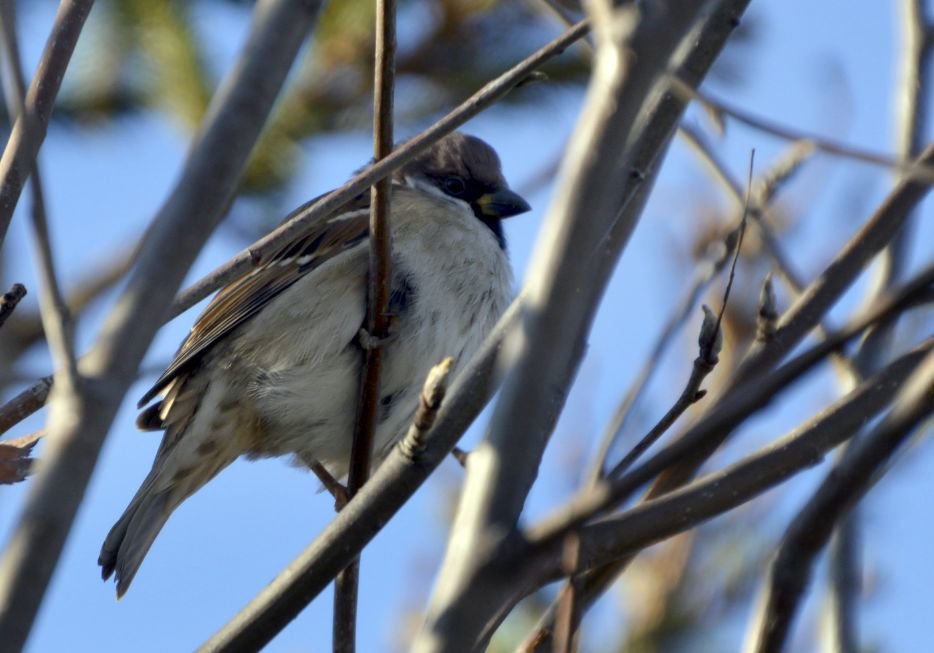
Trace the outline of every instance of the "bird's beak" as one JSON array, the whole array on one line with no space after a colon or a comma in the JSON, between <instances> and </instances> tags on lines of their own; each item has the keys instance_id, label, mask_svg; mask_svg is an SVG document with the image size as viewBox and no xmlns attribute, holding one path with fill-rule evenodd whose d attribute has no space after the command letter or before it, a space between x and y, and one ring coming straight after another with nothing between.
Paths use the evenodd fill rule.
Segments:
<instances>
[{"instance_id":1,"label":"bird's beak","mask_svg":"<svg viewBox=\"0 0 934 653\"><path fill-rule=\"evenodd\" d=\"M513 191L504 188L481 196L476 200L482 214L487 217L494 218L508 218L529 211L531 208L527 201Z\"/></svg>"}]
</instances>

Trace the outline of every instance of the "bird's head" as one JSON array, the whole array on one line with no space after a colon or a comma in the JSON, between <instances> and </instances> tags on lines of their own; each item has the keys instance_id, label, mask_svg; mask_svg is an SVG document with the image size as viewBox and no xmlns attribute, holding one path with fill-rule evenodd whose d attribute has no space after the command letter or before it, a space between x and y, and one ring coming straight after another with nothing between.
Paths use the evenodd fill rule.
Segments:
<instances>
[{"instance_id":1,"label":"bird's head","mask_svg":"<svg viewBox=\"0 0 934 653\"><path fill-rule=\"evenodd\" d=\"M447 136L398 171L395 178L399 182L429 192L464 202L468 205L476 217L492 230L501 246L505 244L500 220L530 211L530 205L519 195L510 189L503 175L499 157L492 147L477 137L456 132Z\"/></svg>"}]
</instances>

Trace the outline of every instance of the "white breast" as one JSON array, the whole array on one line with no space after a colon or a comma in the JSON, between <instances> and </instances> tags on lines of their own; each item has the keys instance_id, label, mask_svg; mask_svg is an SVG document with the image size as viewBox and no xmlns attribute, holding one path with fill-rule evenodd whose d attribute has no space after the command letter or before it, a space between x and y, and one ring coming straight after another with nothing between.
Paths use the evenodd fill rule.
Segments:
<instances>
[{"instance_id":1,"label":"white breast","mask_svg":"<svg viewBox=\"0 0 934 653\"><path fill-rule=\"evenodd\" d=\"M418 395L430 368L448 356L454 358L456 373L479 346L505 308L511 293L511 274L508 261L491 231L472 214L464 203L401 189L394 192L392 207L393 260L396 273L405 275L412 289L409 306L393 322L392 331L384 349L380 414L374 446L378 459L407 430L417 405ZM365 244L307 276L274 300L289 316L288 320L264 324L265 337L256 337L256 344L265 347L261 365L251 371L250 396L267 426L265 441L255 455L297 454L303 461L320 460L337 478L345 474L355 414L361 352L354 342L357 331L363 324L367 257Z\"/></svg>"}]
</instances>

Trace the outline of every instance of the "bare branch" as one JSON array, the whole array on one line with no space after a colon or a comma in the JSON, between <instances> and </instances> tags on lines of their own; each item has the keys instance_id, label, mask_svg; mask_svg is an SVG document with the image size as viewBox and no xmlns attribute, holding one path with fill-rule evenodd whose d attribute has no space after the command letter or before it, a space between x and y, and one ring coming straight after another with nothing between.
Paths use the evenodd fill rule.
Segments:
<instances>
[{"instance_id":1,"label":"bare branch","mask_svg":"<svg viewBox=\"0 0 934 653\"><path fill-rule=\"evenodd\" d=\"M18 304L27 293L26 287L19 283L14 283L8 291L1 296L0 301L0 328L3 325L13 312Z\"/></svg>"},{"instance_id":2,"label":"bare branch","mask_svg":"<svg viewBox=\"0 0 934 653\"><path fill-rule=\"evenodd\" d=\"M749 209L749 214L769 255L772 259L785 282L795 295L800 294L803 284L769 225L769 206L778 188L798 171L813 150L806 142L797 142L786 155L757 181L753 190L754 199ZM741 183L731 175L722 161L714 152L698 130L686 125L681 128L679 133L706 165L712 176L724 188L739 210L746 211L749 204L746 200Z\"/></svg>"},{"instance_id":3,"label":"bare branch","mask_svg":"<svg viewBox=\"0 0 934 653\"><path fill-rule=\"evenodd\" d=\"M726 396L748 384L750 380L765 373L791 352L812 329L816 327L827 312L852 284L876 254L888 244L908 218L912 210L926 195L929 187L910 176L901 180L893 191L864 225L841 249L820 276L805 289L795 302L781 317L771 338L766 341L754 341L731 381ZM725 428L691 453L687 454L661 476L652 489L656 495L684 483L709 458L730 435L734 426ZM919 158L918 164L927 165L934 161L934 145L930 145ZM929 267L917 280L925 278L932 272Z\"/></svg>"},{"instance_id":4,"label":"bare branch","mask_svg":"<svg viewBox=\"0 0 934 653\"><path fill-rule=\"evenodd\" d=\"M681 42L699 38L701 6L660 3L646 6L640 20L631 4L615 9L608 3L595 3L591 6L597 44L594 71L588 97L569 147L555 201L548 214L528 274L524 327L508 344L502 366L509 370L484 444L472 453L466 481L450 538L459 544L448 548L427 612L426 622L413 647L417 651L438 651L450 646L473 647L490 635L488 627L500 610L497 591L487 592L500 581L484 574L484 567L501 547L510 547L517 521L564 397L581 357L587 332L609 275L639 217L639 212L628 214L626 224L614 220L630 197L624 195L620 180L630 164L640 118L673 60ZM606 249L603 260L579 255L594 250L611 229L622 233L617 249Z\"/></svg>"},{"instance_id":5,"label":"bare branch","mask_svg":"<svg viewBox=\"0 0 934 653\"><path fill-rule=\"evenodd\" d=\"M652 375L658 368L657 362L661 355L690 317L692 311L704 292L722 270L730 259L729 253L739 234L740 224L710 250L710 254L695 267L693 282L660 331L646 357L642 367L632 382L616 409L601 437L595 460L588 476L590 484L597 483L604 475L604 468L614 444L623 434L630 411L642 395Z\"/></svg>"},{"instance_id":6,"label":"bare branch","mask_svg":"<svg viewBox=\"0 0 934 653\"><path fill-rule=\"evenodd\" d=\"M390 223L391 180L387 177L377 182L371 189L367 323L369 345L364 348L358 405L352 443L347 490L348 498L352 498L369 476L374 433L377 417L382 359L382 341L388 336L389 326L388 306L391 289L392 273L391 265L392 253ZM376 34L374 72L374 160L378 162L390 154L393 146L393 105L396 41L396 0L376 0ZM356 558L335 579L333 630L333 650L337 653L351 653L355 651L356 617L360 559Z\"/></svg>"},{"instance_id":7,"label":"bare branch","mask_svg":"<svg viewBox=\"0 0 934 653\"><path fill-rule=\"evenodd\" d=\"M588 599L598 594L639 551L662 540L690 529L711 518L743 504L793 475L818 463L826 453L848 439L891 402L907 379L934 349L934 340L930 339L893 362L807 422L762 450L727 468L663 495L650 498L621 514L582 528L580 532L582 545L581 568L593 570L586 587ZM529 528L527 535L530 546L538 550L542 558L522 555L529 573L535 576L526 583L530 590L561 575L561 537L552 537L555 529L546 521ZM552 636L550 612L519 650L527 653L543 651ZM502 564L509 567L513 583L519 587L516 559L507 559Z\"/></svg>"},{"instance_id":8,"label":"bare branch","mask_svg":"<svg viewBox=\"0 0 934 653\"><path fill-rule=\"evenodd\" d=\"M814 495L794 520L784 535L780 549L770 570L768 583L762 596L744 648L749 653L776 653L782 650L798 605L809 580L815 558L825 547L838 523L884 473L892 457L913 432L916 426L934 410L934 353L929 353L919 367L901 388L894 406L885 419L863 438L852 443L839 462L828 474Z\"/></svg>"},{"instance_id":9,"label":"bare branch","mask_svg":"<svg viewBox=\"0 0 934 653\"><path fill-rule=\"evenodd\" d=\"M60 4L40 62L25 99L25 110L16 120L0 162L0 244L4 241L10 221L39 149L45 137L55 100L81 30L93 4L93 0L63 0Z\"/></svg>"},{"instance_id":10,"label":"bare branch","mask_svg":"<svg viewBox=\"0 0 934 653\"><path fill-rule=\"evenodd\" d=\"M914 279L860 318L797 356L772 373L753 379L737 390L726 395L714 406L710 408L702 419L677 440L660 451L654 456L619 479L602 483L579 495L553 516L545 520L536 531L547 534L548 539L557 539L613 506L625 501L639 488L669 468L676 468L710 446L711 441L720 441L748 416L774 399L793 382L829 355L873 325L894 319L926 293L934 282L934 266L930 266Z\"/></svg>"},{"instance_id":11,"label":"bare branch","mask_svg":"<svg viewBox=\"0 0 934 653\"><path fill-rule=\"evenodd\" d=\"M932 43L926 36L930 27L925 16L926 2L922 0L903 0L900 4L903 12L902 23L903 54L901 65L901 77L896 95L900 110L896 147L897 156L905 161L913 157L922 149L929 102L925 100L928 83ZM858 630L858 605L861 567L857 540L860 528L860 512L855 506L838 526L830 552L828 605L831 622L829 630L831 645L838 653L856 653L860 650ZM910 258L915 220L909 219L880 255L873 286L867 294L866 302L872 302L904 277ZM853 359L863 375L876 371L890 354L895 323L882 328L870 330Z\"/></svg>"},{"instance_id":12,"label":"bare branch","mask_svg":"<svg viewBox=\"0 0 934 653\"><path fill-rule=\"evenodd\" d=\"M863 426L866 419L880 412L894 399L905 408L898 417L899 437L904 435L902 428L909 429L934 408L933 385L930 379L934 340L928 340L901 357L803 425L754 454L721 471L710 474L670 493L642 503L621 514L585 527L581 530L581 567L587 569L629 555L661 540L694 527L716 515L741 505L799 472L818 464L827 453L849 438ZM561 573L560 560L560 540L556 540L542 554L547 561L531 562L543 582ZM916 381L928 378L927 395L915 391L909 411L901 388L910 376ZM529 531L530 542L545 541L545 534L538 526ZM886 419L885 424L896 425L893 419ZM894 432L886 427L885 432L891 436Z\"/></svg>"},{"instance_id":13,"label":"bare branch","mask_svg":"<svg viewBox=\"0 0 934 653\"><path fill-rule=\"evenodd\" d=\"M784 162L780 170L774 169L767 171L763 178L749 188L755 189L755 200L750 204L744 196L739 183L735 182L695 129L683 124L678 131L704 158L710 165L715 176L728 188L742 210L737 226L724 236L723 240L711 248L707 258L697 265L692 286L659 333L641 369L617 407L606 429L601 437L595 461L588 475L592 484L601 478L611 449L623 432L628 415L645 388L652 374L657 368L657 360L690 315L691 311L704 291L721 271L729 260L729 252L733 249L741 231L745 228L746 216L752 217L760 231L767 228L762 222L763 215L767 210L764 188L775 188L776 183L766 183L768 179L785 179L796 169ZM772 254L780 268L793 275L779 250L771 249Z\"/></svg>"},{"instance_id":14,"label":"bare branch","mask_svg":"<svg viewBox=\"0 0 934 653\"><path fill-rule=\"evenodd\" d=\"M706 394L700 387L705 379L713 370L719 360L719 353L722 340L722 335L717 319L705 304L703 322L698 343L699 352L693 363L690 376L682 392L663 417L606 475L609 478L618 478L653 444L660 438L689 407L701 399Z\"/></svg>"},{"instance_id":15,"label":"bare branch","mask_svg":"<svg viewBox=\"0 0 934 653\"><path fill-rule=\"evenodd\" d=\"M802 293L804 285L786 253L769 225L769 206L777 189L797 171L813 150L808 141L798 141L788 153L756 183L755 196L749 214L761 240L782 279L794 298L798 298ZM684 125L680 133L737 205L744 209L749 203L744 196L741 185L729 172L697 130ZM848 383L856 383L861 376L853 362L843 356L833 355L833 363ZM769 324L770 331L767 338L758 338L761 342L772 339L778 320L773 318ZM819 333L826 334L827 328L820 321L817 326Z\"/></svg>"},{"instance_id":16,"label":"bare branch","mask_svg":"<svg viewBox=\"0 0 934 653\"><path fill-rule=\"evenodd\" d=\"M42 180L37 160L32 159L27 170L31 176L31 191L32 197L31 224L38 263L40 315L60 385L75 392L80 384L75 353L72 320L64 300L56 272L49 231ZM16 31L15 6L11 0L4 0L0 3L2 47L13 81L7 99L8 111L11 116L22 117L23 141L28 144L37 139L33 128L38 122L36 116L30 115L25 96L26 88Z\"/></svg>"},{"instance_id":17,"label":"bare branch","mask_svg":"<svg viewBox=\"0 0 934 653\"><path fill-rule=\"evenodd\" d=\"M29 633L91 475L105 437L117 409L158 326L166 316L171 298L194 258L228 205L242 170L303 39L315 21L320 3L295 0L271 0L257 4L254 23L238 64L218 90L177 186L150 228L126 288L100 333L92 350L81 362L80 371L86 379L76 397L62 394L50 403L49 446L39 463L29 499L0 563L0 641L9 650L21 650Z\"/></svg>"},{"instance_id":18,"label":"bare branch","mask_svg":"<svg viewBox=\"0 0 934 653\"><path fill-rule=\"evenodd\" d=\"M53 382L52 376L47 376L40 379L30 387L22 391L0 409L0 434L4 433L13 426L42 408L45 404L50 393Z\"/></svg>"},{"instance_id":19,"label":"bare branch","mask_svg":"<svg viewBox=\"0 0 934 653\"><path fill-rule=\"evenodd\" d=\"M713 113L726 115L750 127L785 140L796 141L808 141L815 148L825 153L871 164L889 169L907 176L916 181L930 183L934 178L934 168L929 161L916 161L908 159L899 159L886 155L850 146L813 134L804 132L752 114L687 84L683 80L673 77L672 84L673 91L688 100L695 100L709 107Z\"/></svg>"}]
</instances>

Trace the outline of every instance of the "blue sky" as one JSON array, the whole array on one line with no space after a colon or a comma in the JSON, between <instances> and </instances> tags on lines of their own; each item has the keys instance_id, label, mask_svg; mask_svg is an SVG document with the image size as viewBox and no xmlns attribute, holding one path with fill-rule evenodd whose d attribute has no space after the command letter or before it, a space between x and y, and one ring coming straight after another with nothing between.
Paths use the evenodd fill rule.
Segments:
<instances>
[{"instance_id":1,"label":"blue sky","mask_svg":"<svg viewBox=\"0 0 934 653\"><path fill-rule=\"evenodd\" d=\"M131 389L113 428L30 643L29 650L158 651L191 649L224 623L298 553L332 517L331 502L310 475L281 461L238 462L177 510L158 539L125 599L115 603L112 585L100 583L96 561L100 543L149 468L159 436L134 430L135 401L152 379L146 377ZM742 83L711 82L708 90L753 112L873 151L890 152L894 141L892 91L896 82L897 8L894 2L764 0L751 3L758 42L738 49ZM675 141L644 219L625 255L594 326L588 354L527 509L527 520L545 513L574 488L567 460L588 453L669 308L689 280L690 262L675 255L689 241L684 200L728 209L729 203L708 183L685 146ZM56 247L66 278L75 279L109 259L143 229L178 174L186 149L186 135L160 115L145 114L116 122L105 130L52 129L41 154ZM928 499L934 492L930 446L923 442L911 450L871 496L864 510L867 563L878 583L862 610L866 639L894 651L921 650L929 640L926 602L934 577L928 554L932 537ZM359 626L361 651L390 649L408 611L423 605L445 539L443 515L462 471L449 461L386 528L364 555ZM890 188L890 175L872 167L820 156L782 196L801 221L786 243L800 270L813 276ZM573 127L582 97L571 90L541 93L533 107L493 109L465 127L499 149L508 179L518 188L557 153ZM367 135L321 137L307 143L293 202L299 203L342 182L371 155ZM836 394L828 376L815 376L800 393L752 424L727 457L777 434ZM330 647L330 592L318 598L270 647L270 651L319 651ZM764 168L786 145L772 137L729 122L726 135L716 146L737 177L744 178L751 147ZM521 279L552 189L544 188L528 196L534 211L506 225L516 277ZM682 343L668 355L643 411L660 413L677 391L690 350ZM197 15L213 28L220 65L228 61L245 28L236 13L209 7ZM15 217L5 258L7 276L34 286L22 211ZM50 2L20 9L27 61L35 62L51 20ZM197 279L240 249L243 243L221 229L203 253L189 277ZM191 311L162 330L147 360L151 365L166 361L194 318ZM28 483L0 489L0 542L8 536L28 487ZM913 260L932 260L934 228L927 203L920 214ZM790 515L821 470L809 473L780 504L779 517ZM78 339L85 348L93 338L101 312L82 324ZM28 369L45 374L48 362L36 355ZM42 426L35 418L16 430L24 433ZM692 111L687 119L706 128L704 116ZM475 442L483 431L475 424L466 441ZM599 622L613 607L610 599L596 616ZM408 135L417 125L398 125L399 135ZM639 320L625 319L638 306ZM782 518L769 526L780 532Z\"/></svg>"}]
</instances>

